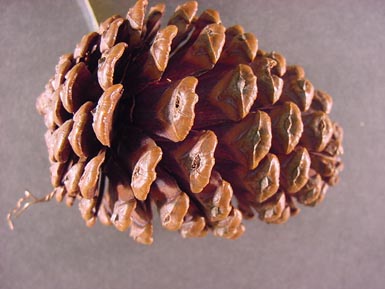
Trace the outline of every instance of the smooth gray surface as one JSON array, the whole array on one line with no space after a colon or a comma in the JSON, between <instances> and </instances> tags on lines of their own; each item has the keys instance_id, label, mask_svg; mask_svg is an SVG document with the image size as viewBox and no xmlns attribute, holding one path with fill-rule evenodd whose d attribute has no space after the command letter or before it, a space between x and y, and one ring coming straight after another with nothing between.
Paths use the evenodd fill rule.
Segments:
<instances>
[{"instance_id":1,"label":"smooth gray surface","mask_svg":"<svg viewBox=\"0 0 385 289\"><path fill-rule=\"evenodd\" d=\"M281 226L266 225L258 221L246 221L247 233L236 242L209 238L185 241L177 234L164 231L156 223L154 245L147 247L136 244L126 234L98 225L89 230L84 226L77 209L53 202L35 206L16 222L16 231L12 232L6 227L5 215L26 188L41 196L50 191L48 164L43 136L44 126L34 107L35 100L54 71L59 55L72 50L87 28L76 1L27 0L0 0L0 80L1 102L0 109L1 163L3 167L0 172L0 288L138 288L142 289L167 288L348 288L385 288L385 230L384 157L385 65L383 49L385 45L385 5L383 1L342 0L306 1L274 1L222 0L213 5L201 0L200 11L210 6L218 7L225 25L242 23L246 30L256 33L261 48L280 51L286 56L289 62L302 64L315 86L329 92L334 98L333 118L342 124L345 130L345 167L340 184L331 190L325 202L315 209L303 209L300 215ZM179 1L169 1L168 9L172 10Z\"/></svg>"}]
</instances>

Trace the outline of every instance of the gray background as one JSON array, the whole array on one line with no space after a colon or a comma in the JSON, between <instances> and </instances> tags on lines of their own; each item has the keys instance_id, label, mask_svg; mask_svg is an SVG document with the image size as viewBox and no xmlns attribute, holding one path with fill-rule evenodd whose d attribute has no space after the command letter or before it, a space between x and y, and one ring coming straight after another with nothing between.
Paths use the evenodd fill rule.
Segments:
<instances>
[{"instance_id":1,"label":"gray background","mask_svg":"<svg viewBox=\"0 0 385 289\"><path fill-rule=\"evenodd\" d=\"M34 106L35 100L54 71L54 67L60 55L71 50L88 29L76 1L37 0L33 1L0 0L0 134L1 138L0 175L0 288L219 288L384 288L385 280L384 139L385 65L383 49L385 45L385 2L372 0L276 1L223 0L211 5L208 1L200 1L200 11L211 6L217 7L226 26L241 22L247 31L256 33L261 49L281 51L290 63L301 63L315 86L329 92L334 98L333 118L342 124L345 130L345 170L339 185L331 189L325 202L315 209L303 209L300 215L281 226L267 225L255 220L246 222L247 232L239 241L228 241L209 237L204 239L184 240L178 234L164 231L155 225L155 243L149 247L136 244L125 234L97 224L92 230L85 227L76 207L69 209L64 205L54 202L35 206L16 221L16 231L12 232L6 227L5 215L26 188L41 196L50 191L48 164L43 137L44 125ZM121 7L128 7L134 1L119 1ZM169 1L168 9L172 10L179 1Z\"/></svg>"}]
</instances>

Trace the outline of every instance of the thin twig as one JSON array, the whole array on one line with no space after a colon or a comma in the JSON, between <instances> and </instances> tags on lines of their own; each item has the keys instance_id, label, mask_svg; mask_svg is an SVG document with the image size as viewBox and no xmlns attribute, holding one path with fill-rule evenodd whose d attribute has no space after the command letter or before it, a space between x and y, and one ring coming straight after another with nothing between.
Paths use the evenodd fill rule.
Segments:
<instances>
[{"instance_id":1,"label":"thin twig","mask_svg":"<svg viewBox=\"0 0 385 289\"><path fill-rule=\"evenodd\" d=\"M26 191L24 193L24 197L20 198L17 203L15 208L10 211L7 215L7 219L8 225L12 231L13 229L14 231L14 226L12 221L12 217L16 218L20 216L27 208L34 204L38 203L47 202L51 200L55 195L56 191L55 190L41 198L38 198L31 193L32 192Z\"/></svg>"}]
</instances>

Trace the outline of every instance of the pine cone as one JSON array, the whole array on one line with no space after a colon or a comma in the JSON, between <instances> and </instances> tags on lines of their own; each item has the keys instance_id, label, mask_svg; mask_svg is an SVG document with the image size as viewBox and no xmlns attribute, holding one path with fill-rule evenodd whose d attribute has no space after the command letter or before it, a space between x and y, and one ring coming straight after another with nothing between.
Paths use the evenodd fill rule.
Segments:
<instances>
[{"instance_id":1,"label":"pine cone","mask_svg":"<svg viewBox=\"0 0 385 289\"><path fill-rule=\"evenodd\" d=\"M57 201L65 200L70 207L77 199L81 215L88 227L94 225L98 218L104 225L113 225L120 231L130 230L130 235L138 242L148 244L153 242L152 208L157 208L162 226L168 230L179 231L183 237L201 237L212 231L215 236L231 239L238 238L245 231L242 218L251 218L257 212L260 219L268 223L283 223L299 212L296 202L312 207L323 200L328 186L336 184L342 165L342 128L328 117L333 99L326 93L315 89L300 66L286 66L286 59L277 52L268 53L258 49L258 41L252 33L247 33L238 25L225 29L216 10L207 10L196 17L198 4L193 0L177 7L167 26L160 29L160 22L165 10L163 3L151 7L146 17L147 0L139 0L124 17L114 15L103 22L98 31L85 35L77 45L73 53L61 56L55 72L37 101L37 109L44 118L48 130L45 135L51 166L51 181Z\"/></svg>"}]
</instances>

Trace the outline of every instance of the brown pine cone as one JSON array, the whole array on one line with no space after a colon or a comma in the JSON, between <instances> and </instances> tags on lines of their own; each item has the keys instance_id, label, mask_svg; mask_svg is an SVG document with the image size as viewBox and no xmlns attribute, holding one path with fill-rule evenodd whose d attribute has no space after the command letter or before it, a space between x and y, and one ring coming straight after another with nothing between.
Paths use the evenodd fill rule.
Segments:
<instances>
[{"instance_id":1,"label":"brown pine cone","mask_svg":"<svg viewBox=\"0 0 385 289\"><path fill-rule=\"evenodd\" d=\"M73 53L61 56L54 75L49 81L36 103L38 112L43 116L48 131L45 136L51 167L51 179L58 202L64 199L70 207L77 199L81 215L88 227L94 225L98 218L104 225L113 225L120 231L130 230L130 236L140 243L149 244L153 242L153 209L158 210L162 227L174 231L179 230L183 237L202 237L210 231L216 236L231 239L237 238L244 233L243 217L250 218L256 213L267 223L283 223L299 212L296 202L312 207L323 200L328 187L335 184L342 169L342 128L329 118L333 99L326 93L315 89L300 66L286 66L286 59L280 53L258 50L258 41L252 33L247 33L238 25L225 29L216 10L207 10L196 16L198 4L193 0L177 7L166 27L160 29L160 21L166 8L161 3L151 8L146 16L147 0L138 0L125 17L114 15L101 24L98 32L92 32L84 36L77 45Z\"/></svg>"}]
</instances>

